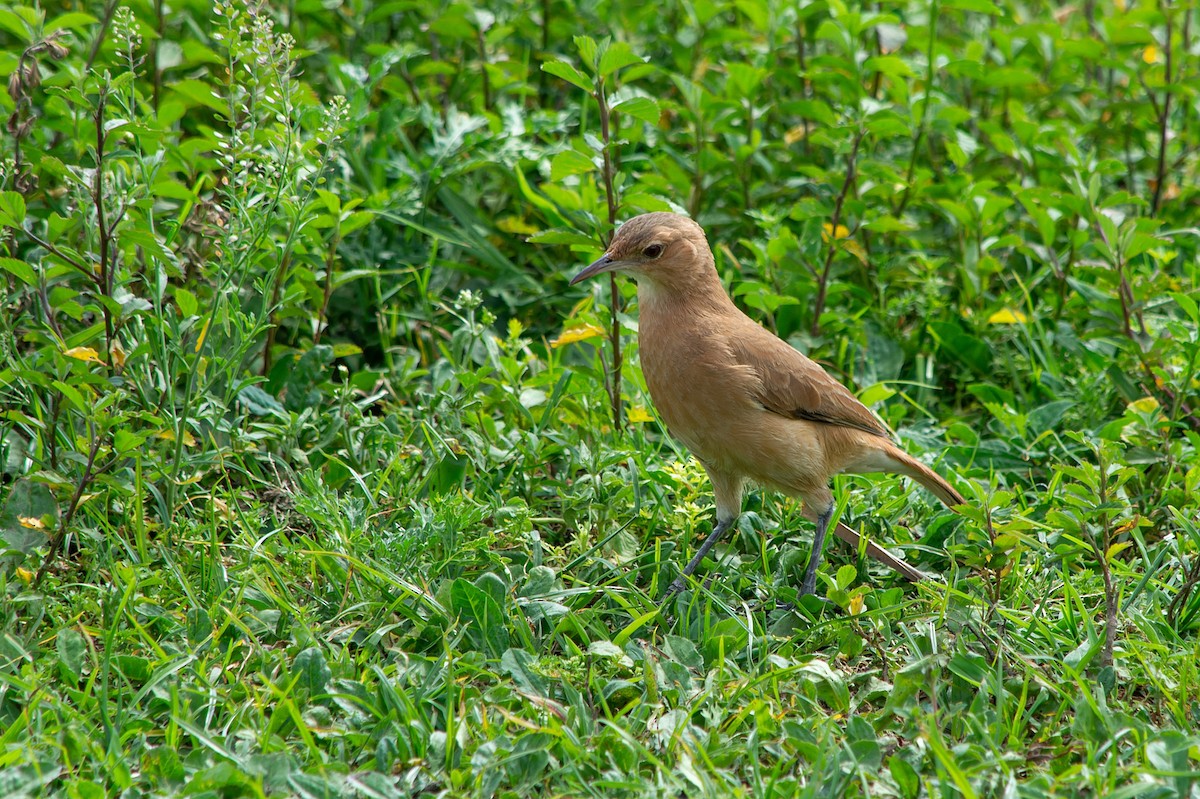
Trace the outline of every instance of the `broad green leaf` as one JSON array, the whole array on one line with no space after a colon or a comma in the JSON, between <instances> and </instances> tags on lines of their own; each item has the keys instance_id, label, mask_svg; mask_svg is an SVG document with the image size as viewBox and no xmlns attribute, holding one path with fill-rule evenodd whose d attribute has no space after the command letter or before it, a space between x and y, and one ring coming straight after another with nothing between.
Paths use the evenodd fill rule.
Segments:
<instances>
[{"instance_id":1,"label":"broad green leaf","mask_svg":"<svg viewBox=\"0 0 1200 799\"><path fill-rule=\"evenodd\" d=\"M876 71L891 76L909 77L915 74L908 62L897 56L886 55L869 58L864 62L864 68L871 71Z\"/></svg>"},{"instance_id":2,"label":"broad green leaf","mask_svg":"<svg viewBox=\"0 0 1200 799\"><path fill-rule=\"evenodd\" d=\"M591 78L585 75L573 66L565 61L557 60L542 64L542 70L548 73L564 79L570 83L590 93L595 92L595 85Z\"/></svg>"},{"instance_id":3,"label":"broad green leaf","mask_svg":"<svg viewBox=\"0 0 1200 799\"><path fill-rule=\"evenodd\" d=\"M558 229L539 232L531 236L526 240L532 243L559 245L569 245L600 250L601 246L597 240L591 237L571 231Z\"/></svg>"},{"instance_id":4,"label":"broad green leaf","mask_svg":"<svg viewBox=\"0 0 1200 799\"><path fill-rule=\"evenodd\" d=\"M199 304L194 294L186 288L179 287L175 289L174 296L176 304L183 319L188 319L196 315L198 310Z\"/></svg>"},{"instance_id":5,"label":"broad green leaf","mask_svg":"<svg viewBox=\"0 0 1200 799\"><path fill-rule=\"evenodd\" d=\"M71 679L77 681L83 676L87 649L86 639L79 631L73 628L64 628L56 634L56 648L60 663Z\"/></svg>"},{"instance_id":6,"label":"broad green leaf","mask_svg":"<svg viewBox=\"0 0 1200 799\"><path fill-rule=\"evenodd\" d=\"M32 267L28 263L14 258L0 257L0 268L16 277L27 285L36 285L37 281L37 277Z\"/></svg>"},{"instance_id":7,"label":"broad green leaf","mask_svg":"<svg viewBox=\"0 0 1200 799\"><path fill-rule=\"evenodd\" d=\"M8 9L0 6L0 28L7 30L14 35L22 42L26 44L31 43L33 38L32 31L33 26L27 23L24 19Z\"/></svg>"},{"instance_id":8,"label":"broad green leaf","mask_svg":"<svg viewBox=\"0 0 1200 799\"><path fill-rule=\"evenodd\" d=\"M573 40L579 52L582 62L594 70L597 66L597 57L599 52L600 46L592 37L581 35L575 35Z\"/></svg>"},{"instance_id":9,"label":"broad green leaf","mask_svg":"<svg viewBox=\"0 0 1200 799\"><path fill-rule=\"evenodd\" d=\"M945 0L942 4L943 8L967 11L997 16L1002 13L1001 9L989 0Z\"/></svg>"},{"instance_id":10,"label":"broad green leaf","mask_svg":"<svg viewBox=\"0 0 1200 799\"><path fill-rule=\"evenodd\" d=\"M203 106L222 114L229 112L226 102L216 94L212 86L208 83L195 79L185 79L169 85L170 89L179 94L195 105Z\"/></svg>"},{"instance_id":11,"label":"broad green leaf","mask_svg":"<svg viewBox=\"0 0 1200 799\"><path fill-rule=\"evenodd\" d=\"M588 173L595 171L597 167L588 157L574 150L566 150L554 155L551 166L551 180L558 181L569 176Z\"/></svg>"},{"instance_id":12,"label":"broad green leaf","mask_svg":"<svg viewBox=\"0 0 1200 799\"><path fill-rule=\"evenodd\" d=\"M251 413L258 416L285 415L285 410L282 404L272 396L258 386L246 386L239 391L238 400Z\"/></svg>"},{"instance_id":13,"label":"broad green leaf","mask_svg":"<svg viewBox=\"0 0 1200 799\"><path fill-rule=\"evenodd\" d=\"M1185 312L1195 325L1200 325L1200 310L1196 300L1192 297L1181 292L1172 292L1171 296L1176 302Z\"/></svg>"},{"instance_id":14,"label":"broad green leaf","mask_svg":"<svg viewBox=\"0 0 1200 799\"><path fill-rule=\"evenodd\" d=\"M649 124L657 124L662 116L658 103L651 98L640 96L634 96L614 104L614 109L637 118Z\"/></svg>"},{"instance_id":15,"label":"broad green leaf","mask_svg":"<svg viewBox=\"0 0 1200 799\"><path fill-rule=\"evenodd\" d=\"M69 29L77 31L81 31L89 26L96 24L99 20L90 14L79 12L73 12L60 15L46 24L44 32L49 33L64 29Z\"/></svg>"},{"instance_id":16,"label":"broad green leaf","mask_svg":"<svg viewBox=\"0 0 1200 799\"><path fill-rule=\"evenodd\" d=\"M0 225L15 228L21 228L26 217L26 204L22 195L14 191L2 191L0 195Z\"/></svg>"},{"instance_id":17,"label":"broad green leaf","mask_svg":"<svg viewBox=\"0 0 1200 799\"><path fill-rule=\"evenodd\" d=\"M297 687L305 689L310 697L324 693L326 686L333 676L322 647L312 646L303 650L296 655L293 665L293 674L297 681Z\"/></svg>"},{"instance_id":18,"label":"broad green leaf","mask_svg":"<svg viewBox=\"0 0 1200 799\"><path fill-rule=\"evenodd\" d=\"M620 69L630 65L643 63L645 59L637 55L627 43L622 41L616 41L611 44L600 58L598 72L601 77L609 77Z\"/></svg>"},{"instance_id":19,"label":"broad green leaf","mask_svg":"<svg viewBox=\"0 0 1200 799\"><path fill-rule=\"evenodd\" d=\"M46 544L49 535L57 524L59 516L58 505L49 487L43 483L20 478L12 487L0 510L0 537L9 548L18 552L28 553Z\"/></svg>"}]
</instances>

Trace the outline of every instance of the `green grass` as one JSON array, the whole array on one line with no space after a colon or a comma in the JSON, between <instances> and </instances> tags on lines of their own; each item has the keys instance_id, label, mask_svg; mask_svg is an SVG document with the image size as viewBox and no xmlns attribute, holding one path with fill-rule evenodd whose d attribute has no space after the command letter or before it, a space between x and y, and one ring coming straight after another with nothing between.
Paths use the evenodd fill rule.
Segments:
<instances>
[{"instance_id":1,"label":"green grass","mask_svg":"<svg viewBox=\"0 0 1200 799\"><path fill-rule=\"evenodd\" d=\"M0 117L0 594L0 791L8 796L582 796L1195 797L1200 791L1200 446L1196 86L1196 3L1054 4L965 0L877 4L629 3L292 3L287 10L182 2L0 8ZM713 523L705 473L658 423L638 368L634 288L621 282L616 325L608 286L567 287L622 218L664 208L687 211L707 228L723 280L747 312L820 361L893 427L903 448L954 478L970 505L958 516L900 478L838 478L839 517L938 577L912 586L839 544L829 544L818 587L830 604L796 599L813 532L793 500L761 491L685 592L660 610L660 597Z\"/></svg>"}]
</instances>

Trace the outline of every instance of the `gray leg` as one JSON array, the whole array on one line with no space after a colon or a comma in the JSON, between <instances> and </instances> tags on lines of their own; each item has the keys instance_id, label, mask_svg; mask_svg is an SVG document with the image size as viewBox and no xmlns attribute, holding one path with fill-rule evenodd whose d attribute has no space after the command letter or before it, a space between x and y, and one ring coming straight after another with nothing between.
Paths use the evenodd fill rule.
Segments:
<instances>
[{"instance_id":1,"label":"gray leg","mask_svg":"<svg viewBox=\"0 0 1200 799\"><path fill-rule=\"evenodd\" d=\"M812 551L807 569L801 585L800 594L802 596L815 593L816 572L822 555L824 543L833 512L834 507L830 506L816 517L816 531L815 531Z\"/></svg>"},{"instance_id":2,"label":"gray leg","mask_svg":"<svg viewBox=\"0 0 1200 799\"><path fill-rule=\"evenodd\" d=\"M709 551L733 524L737 517L721 521L718 521L708 538L704 541L691 560L685 567L682 573L669 587L662 600L666 601L670 599L676 594L683 590L686 584L686 578L692 574Z\"/></svg>"}]
</instances>

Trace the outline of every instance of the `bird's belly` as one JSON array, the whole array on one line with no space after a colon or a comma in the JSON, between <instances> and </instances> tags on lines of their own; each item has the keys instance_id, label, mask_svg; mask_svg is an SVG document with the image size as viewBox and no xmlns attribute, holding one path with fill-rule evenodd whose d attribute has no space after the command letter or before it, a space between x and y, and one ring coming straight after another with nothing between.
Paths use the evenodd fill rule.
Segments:
<instances>
[{"instance_id":1,"label":"bird's belly","mask_svg":"<svg viewBox=\"0 0 1200 799\"><path fill-rule=\"evenodd\" d=\"M767 410L739 384L736 368L685 357L662 363L643 351L643 367L652 400L671 434L685 445L706 467L731 475L739 475L791 493L803 491L812 481L810 476L825 475L825 459L821 439L815 425L801 420L791 420Z\"/></svg>"}]
</instances>

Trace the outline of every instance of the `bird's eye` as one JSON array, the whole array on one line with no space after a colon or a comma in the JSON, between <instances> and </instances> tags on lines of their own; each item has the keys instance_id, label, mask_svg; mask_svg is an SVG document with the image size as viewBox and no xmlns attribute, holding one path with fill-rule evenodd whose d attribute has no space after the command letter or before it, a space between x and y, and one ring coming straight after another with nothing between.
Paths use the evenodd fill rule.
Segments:
<instances>
[{"instance_id":1,"label":"bird's eye","mask_svg":"<svg viewBox=\"0 0 1200 799\"><path fill-rule=\"evenodd\" d=\"M664 250L664 248L662 244L655 243L648 246L643 250L643 255L648 258L655 259L661 256Z\"/></svg>"}]
</instances>

